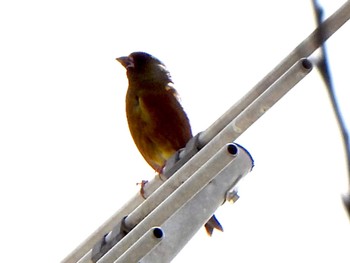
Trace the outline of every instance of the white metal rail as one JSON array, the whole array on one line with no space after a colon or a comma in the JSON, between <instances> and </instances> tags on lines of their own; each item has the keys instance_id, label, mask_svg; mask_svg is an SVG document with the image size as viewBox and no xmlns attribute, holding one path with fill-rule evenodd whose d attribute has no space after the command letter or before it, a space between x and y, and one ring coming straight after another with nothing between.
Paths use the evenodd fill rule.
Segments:
<instances>
[{"instance_id":1,"label":"white metal rail","mask_svg":"<svg viewBox=\"0 0 350 263\"><path fill-rule=\"evenodd\" d=\"M153 240L150 247L144 247L145 251L137 258L143 262L150 262L150 251L154 251L155 255L159 255L157 248L163 245L166 235L154 238L154 232L164 234L164 229L171 229L167 226L171 221L174 228L175 220L159 220L160 225L154 225L158 217L152 217L161 206L171 198L177 200L179 193L183 194L183 187L189 187L184 184L177 185L171 196L167 199L169 195L165 190L177 181L182 183L187 181L192 182L192 177L201 172L202 167L209 169L210 161L220 153L225 145L233 141L237 138L306 75L310 72L312 67L308 60L302 58L309 56L319 47L350 18L350 1L348 1L333 14L303 41L263 79L239 101L235 104L206 130L198 135L194 146L201 150L187 162L166 182L157 176L145 186L146 201L138 193L93 233L78 247L61 262L66 263L91 262L91 250L94 246L98 242L118 224L123 223L134 229L119 242L116 247L130 239L134 235L138 237L132 245L123 249L126 253L120 256L118 262L128 262L123 260L137 254L130 253L133 246L139 246L143 240ZM201 190L191 195L190 199L195 201L195 196L214 184L205 183ZM107 255L98 262L114 262L117 258L112 259ZM212 210L205 216L197 221L201 224L211 216ZM245 163L246 166L242 167L241 175L247 173L249 164ZM138 234L132 234L133 230L141 229L142 225L148 225ZM204 200L200 198L195 202L199 207L203 204ZM217 180L223 168L216 173L212 179ZM181 214L183 219L183 213L179 212L180 207L172 216ZM177 253L179 249L172 246L167 246ZM235 169L230 170L231 176L235 176ZM240 163L234 156L232 163ZM144 208L135 209L142 203ZM188 153L188 160L194 152ZM123 220L126 215L130 215L127 219ZM221 195L220 200L224 200L224 196ZM227 185L222 190L227 191ZM158 262L153 257L152 262ZM237 149L243 149L236 145ZM133 221L133 218L141 219ZM205 201L206 207L209 202ZM181 206L186 207L186 203ZM144 215L144 220L140 213ZM186 151L182 155L186 155Z\"/></svg>"}]
</instances>

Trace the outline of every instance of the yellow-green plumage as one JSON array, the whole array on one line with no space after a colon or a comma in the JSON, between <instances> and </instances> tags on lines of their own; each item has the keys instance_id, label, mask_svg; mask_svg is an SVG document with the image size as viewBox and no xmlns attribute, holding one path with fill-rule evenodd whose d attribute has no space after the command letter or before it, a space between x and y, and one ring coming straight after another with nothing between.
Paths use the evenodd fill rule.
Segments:
<instances>
[{"instance_id":1,"label":"yellow-green plumage","mask_svg":"<svg viewBox=\"0 0 350 263\"><path fill-rule=\"evenodd\" d=\"M167 159L177 151L185 146L192 136L191 128L187 116L177 98L177 93L173 87L169 72L166 69L164 64L154 57L144 52L135 52L126 57L121 57L116 59L127 69L127 76L129 81L129 85L126 97L126 112L129 128L134 141L139 151L150 166L158 172L161 173ZM211 235L214 228L223 231L222 227L213 215L205 225L208 234Z\"/></svg>"}]
</instances>

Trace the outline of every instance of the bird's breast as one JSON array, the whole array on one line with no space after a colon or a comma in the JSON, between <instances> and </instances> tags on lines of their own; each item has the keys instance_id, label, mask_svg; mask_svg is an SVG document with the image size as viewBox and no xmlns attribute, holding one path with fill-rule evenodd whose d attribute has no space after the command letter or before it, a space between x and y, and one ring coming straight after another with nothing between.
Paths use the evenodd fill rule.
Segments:
<instances>
[{"instance_id":1,"label":"bird's breast","mask_svg":"<svg viewBox=\"0 0 350 263\"><path fill-rule=\"evenodd\" d=\"M136 145L145 159L153 168L157 170L164 165L165 161L177 150L185 146L186 142L191 138L191 129L186 115L181 106L173 94L165 89L161 92L152 90L135 90L129 89L126 98L126 112L130 131Z\"/></svg>"}]
</instances>

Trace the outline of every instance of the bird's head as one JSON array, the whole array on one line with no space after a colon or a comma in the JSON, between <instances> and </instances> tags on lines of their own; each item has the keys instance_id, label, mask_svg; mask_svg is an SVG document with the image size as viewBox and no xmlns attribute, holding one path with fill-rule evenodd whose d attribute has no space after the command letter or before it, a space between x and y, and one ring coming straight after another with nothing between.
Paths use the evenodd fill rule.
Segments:
<instances>
[{"instance_id":1,"label":"bird's head","mask_svg":"<svg viewBox=\"0 0 350 263\"><path fill-rule=\"evenodd\" d=\"M172 82L170 75L164 64L159 60L153 56L147 53L143 52L134 52L127 56L116 58L116 60L122 64L126 68L129 81L150 81L163 82L166 84Z\"/></svg>"}]
</instances>

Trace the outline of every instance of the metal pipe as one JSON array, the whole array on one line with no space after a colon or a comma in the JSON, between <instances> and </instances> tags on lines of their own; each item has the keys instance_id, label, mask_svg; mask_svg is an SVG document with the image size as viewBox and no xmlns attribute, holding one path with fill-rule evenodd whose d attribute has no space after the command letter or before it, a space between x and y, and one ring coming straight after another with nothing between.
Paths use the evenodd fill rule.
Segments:
<instances>
[{"instance_id":1,"label":"metal pipe","mask_svg":"<svg viewBox=\"0 0 350 263\"><path fill-rule=\"evenodd\" d=\"M262 94L295 63L303 57L308 57L318 48L343 25L350 19L350 1L347 2L328 18L317 28L303 41L272 70L260 81L244 96L236 103L231 107L207 129L200 136L200 142L202 146L206 145L214 137L249 105Z\"/></svg>"},{"instance_id":2,"label":"metal pipe","mask_svg":"<svg viewBox=\"0 0 350 263\"><path fill-rule=\"evenodd\" d=\"M238 102L234 105L222 116L209 127L200 137L200 142L204 144L208 142L230 122L258 97L288 69L293 64L299 59L303 57L307 57L312 53L347 21L350 17L350 1L348 1L327 19L321 24L322 29L317 29L312 33L302 42L283 60L263 79ZM100 240L104 234L109 232L114 227L115 223L120 221L126 215L136 208L143 200L143 199L138 193L94 232L64 259L63 259L62 263L74 263L79 261L84 255L90 251L94 244ZM163 182L157 177L147 184L147 189L151 192L158 188ZM323 34L323 38L319 39L319 33L321 30Z\"/></svg>"},{"instance_id":3,"label":"metal pipe","mask_svg":"<svg viewBox=\"0 0 350 263\"><path fill-rule=\"evenodd\" d=\"M156 247L159 245L163 238L164 233L163 232L161 228L157 227L154 227L149 230L136 242L122 255L113 263L137 262L138 262L146 255ZM100 263L106 263L103 256L103 258L97 262Z\"/></svg>"},{"instance_id":4,"label":"metal pipe","mask_svg":"<svg viewBox=\"0 0 350 263\"><path fill-rule=\"evenodd\" d=\"M157 263L170 262L181 250L199 229L203 227L203 225L208 219L225 200L226 194L228 190L236 186L240 179L246 175L252 169L253 161L248 152L238 145L238 150L237 157L220 171L218 175L203 189L194 196L189 199L183 206L169 217L161 226L165 234L164 240L150 253L145 256L141 261L143 263ZM176 197L178 193L174 193L174 197Z\"/></svg>"},{"instance_id":5,"label":"metal pipe","mask_svg":"<svg viewBox=\"0 0 350 263\"><path fill-rule=\"evenodd\" d=\"M203 166L179 187L174 185L180 180L176 177L181 177L181 169L168 180L158 189L137 209L130 214L126 219L126 225L134 228L121 240L102 258L104 263L111 263L118 258L149 229L156 225L161 226L171 215L208 184L226 165L234 160L235 155L232 155L227 149L228 145L221 149ZM144 218L144 210L149 210L150 205L152 212ZM173 194L170 193L175 190Z\"/></svg>"}]
</instances>

